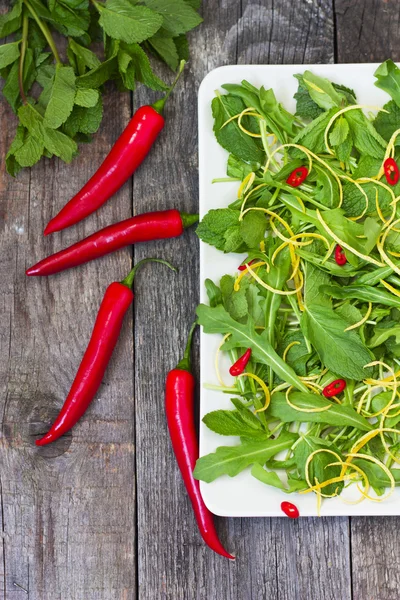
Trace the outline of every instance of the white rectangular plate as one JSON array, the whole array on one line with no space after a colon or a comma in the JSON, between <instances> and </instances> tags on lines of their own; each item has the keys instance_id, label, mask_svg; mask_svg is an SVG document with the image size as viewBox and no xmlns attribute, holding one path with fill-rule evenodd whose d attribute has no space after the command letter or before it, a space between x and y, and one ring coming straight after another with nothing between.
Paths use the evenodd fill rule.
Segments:
<instances>
[{"instance_id":1,"label":"white rectangular plate","mask_svg":"<svg viewBox=\"0 0 400 600\"><path fill-rule=\"evenodd\" d=\"M211 102L217 89L224 83L239 83L244 79L258 87L273 88L277 98L287 109L294 112L295 104L293 96L297 89L297 80L292 76L308 69L318 75L354 89L359 103L380 106L389 101L389 96L375 86L373 74L378 64L344 64L340 65L284 65L248 66L244 65L220 67L209 73L202 82L199 92L199 151L200 213L201 217L211 209L228 206L236 197L238 183L211 183L213 178L225 177L228 154L217 142L213 133L213 120L211 112ZM257 480L246 470L234 478L223 476L209 484L201 482L201 489L205 503L213 513L223 516L283 516L280 506L282 501L288 500L296 504L302 516L317 516L316 495L286 494ZM218 384L214 365L215 355L221 339L220 335L206 335L201 332L201 392L200 407L201 419L208 412L218 409L233 409L229 395L205 389L204 384ZM391 496L386 502L378 503L367 500L355 505L346 504L339 498L327 499L322 502L321 516L370 515L400 515L400 488ZM203 281L208 277L216 282L226 273L234 274L245 255L233 254L225 255L214 248L200 242L200 278L201 302L208 303ZM202 422L200 428L200 456L214 451L219 446L235 445L240 441L235 438L220 436L210 431ZM221 371L228 386L233 381L228 372L229 364L221 358Z\"/></svg>"}]
</instances>

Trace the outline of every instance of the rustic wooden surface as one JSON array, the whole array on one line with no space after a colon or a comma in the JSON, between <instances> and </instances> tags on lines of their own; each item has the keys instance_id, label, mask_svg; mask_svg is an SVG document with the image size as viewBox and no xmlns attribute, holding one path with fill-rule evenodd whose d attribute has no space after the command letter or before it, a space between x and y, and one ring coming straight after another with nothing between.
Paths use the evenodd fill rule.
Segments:
<instances>
[{"instance_id":1,"label":"rustic wooden surface","mask_svg":"<svg viewBox=\"0 0 400 600\"><path fill-rule=\"evenodd\" d=\"M176 363L198 300L198 245L193 231L186 232L182 238L134 247L133 260L152 255L168 258L181 269L175 276L160 265L149 266L137 277L134 313L127 319L119 345L95 402L70 436L45 449L34 448L34 437L45 431L63 401L83 351L104 289L111 280L122 278L133 262L130 249L46 280L25 279L24 269L41 257L76 240L102 226L140 212L177 206L189 212L197 208L197 155L196 94L199 82L210 69L226 63L272 63L358 62L400 59L399 0L210 0L203 3L204 24L191 35L192 59L181 84L167 108L167 125L159 143L129 185L95 215L71 230L44 239L41 233L46 222L86 180L123 127L135 107L154 98L147 90L139 90L133 101L112 92L106 102L107 117L91 146L82 148L81 157L71 166L47 160L13 180L5 174L3 159L16 122L4 100L0 100L0 409L1 421L0 444L0 600L399 600L399 518L307 519L291 522L286 519L217 519L217 526L224 544L238 555L236 563L229 563L206 550L199 536L169 444L163 409L163 384L166 371Z\"/></svg>"}]
</instances>

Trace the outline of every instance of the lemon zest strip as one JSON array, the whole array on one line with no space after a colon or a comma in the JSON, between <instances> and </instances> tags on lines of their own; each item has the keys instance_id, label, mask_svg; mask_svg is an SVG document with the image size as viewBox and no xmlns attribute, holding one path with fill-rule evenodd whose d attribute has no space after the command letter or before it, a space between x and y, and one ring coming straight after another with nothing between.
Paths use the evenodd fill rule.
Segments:
<instances>
[{"instance_id":1,"label":"lemon zest strip","mask_svg":"<svg viewBox=\"0 0 400 600\"><path fill-rule=\"evenodd\" d=\"M371 302L367 303L369 304L367 311L364 317L358 322L346 328L344 331L349 331L353 329L355 329L363 325L368 319L372 311L372 304Z\"/></svg>"},{"instance_id":2,"label":"lemon zest strip","mask_svg":"<svg viewBox=\"0 0 400 600\"><path fill-rule=\"evenodd\" d=\"M252 373L243 373L239 375L238 374L238 378L245 377L249 377L255 380L260 386L264 393L265 397L265 403L263 407L255 411L256 413L265 411L268 407L270 403L270 393L268 388L264 381L259 377L256 375Z\"/></svg>"}]
</instances>

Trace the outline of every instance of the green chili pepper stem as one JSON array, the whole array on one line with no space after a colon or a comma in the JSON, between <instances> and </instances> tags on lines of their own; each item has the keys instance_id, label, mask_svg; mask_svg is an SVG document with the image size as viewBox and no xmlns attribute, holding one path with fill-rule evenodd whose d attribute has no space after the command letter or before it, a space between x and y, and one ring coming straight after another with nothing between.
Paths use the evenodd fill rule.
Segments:
<instances>
[{"instance_id":1,"label":"green chili pepper stem","mask_svg":"<svg viewBox=\"0 0 400 600\"><path fill-rule=\"evenodd\" d=\"M183 357L177 365L176 369L187 371L190 373L191 371L191 356L190 358L191 353L192 341L194 331L197 325L197 320L192 325L190 329Z\"/></svg>"},{"instance_id":2,"label":"green chili pepper stem","mask_svg":"<svg viewBox=\"0 0 400 600\"><path fill-rule=\"evenodd\" d=\"M174 89L184 69L186 61L181 59L179 67L178 72L172 84L166 93L164 97L158 100L151 105L154 110L160 114L162 114L167 100Z\"/></svg>"},{"instance_id":3,"label":"green chili pepper stem","mask_svg":"<svg viewBox=\"0 0 400 600\"><path fill-rule=\"evenodd\" d=\"M182 212L180 214L182 221L182 222L184 229L186 229L195 224L199 221L199 215L197 214L190 214Z\"/></svg>"},{"instance_id":4,"label":"green chili pepper stem","mask_svg":"<svg viewBox=\"0 0 400 600\"><path fill-rule=\"evenodd\" d=\"M145 258L138 262L133 268L127 276L120 283L131 289L134 281L135 276L139 268L145 264L149 262L155 262L163 264L175 272L177 272L177 269L167 261L162 259L152 258Z\"/></svg>"}]
</instances>

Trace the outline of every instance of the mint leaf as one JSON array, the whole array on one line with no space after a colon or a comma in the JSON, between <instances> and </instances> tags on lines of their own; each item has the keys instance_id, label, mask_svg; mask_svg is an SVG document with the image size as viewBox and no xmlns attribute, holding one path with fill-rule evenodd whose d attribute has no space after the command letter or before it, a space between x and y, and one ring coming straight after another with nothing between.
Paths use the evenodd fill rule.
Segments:
<instances>
[{"instance_id":1,"label":"mint leaf","mask_svg":"<svg viewBox=\"0 0 400 600\"><path fill-rule=\"evenodd\" d=\"M43 154L44 148L44 143L41 141L36 139L32 134L28 134L23 144L15 153L15 157L17 161L21 167L31 167L39 161Z\"/></svg>"},{"instance_id":2,"label":"mint leaf","mask_svg":"<svg viewBox=\"0 0 400 600\"><path fill-rule=\"evenodd\" d=\"M244 217L240 224L240 234L243 240L250 249L255 248L259 248L259 243L263 240L267 226L267 222L264 213L256 211L249 211Z\"/></svg>"},{"instance_id":3,"label":"mint leaf","mask_svg":"<svg viewBox=\"0 0 400 600\"><path fill-rule=\"evenodd\" d=\"M84 36L89 26L90 20L87 0L49 0L49 7L54 24L64 35L73 37Z\"/></svg>"},{"instance_id":4,"label":"mint leaf","mask_svg":"<svg viewBox=\"0 0 400 600\"><path fill-rule=\"evenodd\" d=\"M250 438L268 438L269 434L264 429L260 421L249 409L247 419L243 418L242 413L237 410L217 410L209 413L202 419L205 425L212 431L220 435L235 436L244 436ZM250 421L251 416L252 420Z\"/></svg>"},{"instance_id":5,"label":"mint leaf","mask_svg":"<svg viewBox=\"0 0 400 600\"><path fill-rule=\"evenodd\" d=\"M186 36L184 35L180 35L174 38L174 42L176 47L179 59L179 60L183 60L188 61L189 59L189 44Z\"/></svg>"},{"instance_id":6,"label":"mint leaf","mask_svg":"<svg viewBox=\"0 0 400 600\"><path fill-rule=\"evenodd\" d=\"M50 97L44 116L44 122L45 126L56 129L62 125L66 121L72 110L74 103L76 90L75 81L75 75L72 68L60 65L57 65Z\"/></svg>"},{"instance_id":7,"label":"mint leaf","mask_svg":"<svg viewBox=\"0 0 400 600\"><path fill-rule=\"evenodd\" d=\"M19 124L17 128L16 134L11 144L6 157L6 165L7 171L11 176L15 177L18 173L22 167L15 159L15 153L24 143L26 131L24 127Z\"/></svg>"},{"instance_id":8,"label":"mint leaf","mask_svg":"<svg viewBox=\"0 0 400 600\"><path fill-rule=\"evenodd\" d=\"M346 139L349 133L349 125L344 116L342 115L335 121L334 126L329 135L329 140L332 146L337 146L343 143Z\"/></svg>"},{"instance_id":9,"label":"mint leaf","mask_svg":"<svg viewBox=\"0 0 400 600\"><path fill-rule=\"evenodd\" d=\"M16 113L21 103L19 85L19 66L18 62L14 62L8 75L4 86L2 92L4 96L14 111ZM36 73L32 49L28 48L25 56L23 76L24 87L26 93L31 87L35 79Z\"/></svg>"},{"instance_id":10,"label":"mint leaf","mask_svg":"<svg viewBox=\"0 0 400 600\"><path fill-rule=\"evenodd\" d=\"M86 108L79 106L75 106L70 116L64 125L62 130L69 136L74 138L78 132L88 135L95 133L98 129L101 123L103 114L103 105L101 97L100 97L97 104L93 107Z\"/></svg>"},{"instance_id":11,"label":"mint leaf","mask_svg":"<svg viewBox=\"0 0 400 600\"><path fill-rule=\"evenodd\" d=\"M234 320L240 320L247 316L248 312L248 306L246 292L248 285L247 280L242 281L242 283L238 291L234 291L235 278L229 275L224 275L220 281L220 289L221 291L223 304L226 310Z\"/></svg>"},{"instance_id":12,"label":"mint leaf","mask_svg":"<svg viewBox=\"0 0 400 600\"><path fill-rule=\"evenodd\" d=\"M168 33L165 29L160 29L160 31L149 40L151 46L162 60L173 70L177 69L179 62L179 58L177 48L172 37Z\"/></svg>"},{"instance_id":13,"label":"mint leaf","mask_svg":"<svg viewBox=\"0 0 400 600\"><path fill-rule=\"evenodd\" d=\"M318 105L311 97L309 92L306 86L303 81L303 76L299 74L293 76L299 81L298 89L294 96L296 103L296 114L302 118L307 119L314 119L318 117L323 111Z\"/></svg>"},{"instance_id":14,"label":"mint leaf","mask_svg":"<svg viewBox=\"0 0 400 600\"><path fill-rule=\"evenodd\" d=\"M163 17L163 28L170 33L172 37L179 36L180 34L184 34L197 26L203 21L200 15L183 0L144 0L147 7L162 15Z\"/></svg>"},{"instance_id":15,"label":"mint leaf","mask_svg":"<svg viewBox=\"0 0 400 600\"><path fill-rule=\"evenodd\" d=\"M131 59L134 69L136 79L148 87L156 91L164 91L168 89L168 85L163 82L160 78L156 76L152 69L148 56L138 44L133 44L129 45L123 44L122 48L127 52Z\"/></svg>"},{"instance_id":16,"label":"mint leaf","mask_svg":"<svg viewBox=\"0 0 400 600\"><path fill-rule=\"evenodd\" d=\"M76 82L76 86L79 88L98 88L114 76L117 70L117 60L116 56L112 56L97 67L88 71L87 73L81 76L77 77Z\"/></svg>"},{"instance_id":17,"label":"mint leaf","mask_svg":"<svg viewBox=\"0 0 400 600\"><path fill-rule=\"evenodd\" d=\"M237 211L229 209L216 209L214 210L210 210L204 217L196 229L197 236L204 242L216 247L218 250L224 250L226 240L224 236L225 232L231 227L235 227L239 228L239 217L240 211Z\"/></svg>"},{"instance_id":18,"label":"mint leaf","mask_svg":"<svg viewBox=\"0 0 400 600\"><path fill-rule=\"evenodd\" d=\"M6 67L14 62L19 58L20 54L20 42L11 42L13 43L5 44L0 46L0 69Z\"/></svg>"},{"instance_id":19,"label":"mint leaf","mask_svg":"<svg viewBox=\"0 0 400 600\"><path fill-rule=\"evenodd\" d=\"M78 89L76 92L74 102L77 105L88 108L96 106L99 100L99 94L98 90L87 88L89 89Z\"/></svg>"},{"instance_id":20,"label":"mint leaf","mask_svg":"<svg viewBox=\"0 0 400 600\"><path fill-rule=\"evenodd\" d=\"M248 442L238 446L219 447L215 452L199 458L194 469L194 477L205 482L210 482L225 474L233 477L249 466L255 464L263 464L278 453L291 447L298 437L297 434L287 433L283 433L279 438L271 440Z\"/></svg>"},{"instance_id":21,"label":"mint leaf","mask_svg":"<svg viewBox=\"0 0 400 600\"><path fill-rule=\"evenodd\" d=\"M396 105L400 107L400 70L393 61L389 59L382 63L375 72L374 75L377 79L375 85L379 88L387 92L392 98L395 101Z\"/></svg>"},{"instance_id":22,"label":"mint leaf","mask_svg":"<svg viewBox=\"0 0 400 600\"><path fill-rule=\"evenodd\" d=\"M400 128L400 107L392 100L382 108L390 112L386 113L381 110L377 115L373 123L376 130L384 139L388 142L395 131Z\"/></svg>"},{"instance_id":23,"label":"mint leaf","mask_svg":"<svg viewBox=\"0 0 400 600\"><path fill-rule=\"evenodd\" d=\"M71 39L69 41L69 49L76 57L81 63L81 67L91 69L96 69L101 63L96 54L89 49L79 44L75 40Z\"/></svg>"},{"instance_id":24,"label":"mint leaf","mask_svg":"<svg viewBox=\"0 0 400 600\"><path fill-rule=\"evenodd\" d=\"M162 16L144 6L137 5L133 5L127 0L107 0L105 6L97 4L97 8L101 6L99 23L110 37L124 41L128 43L141 42L151 37L158 31L162 24L163 20Z\"/></svg>"},{"instance_id":25,"label":"mint leaf","mask_svg":"<svg viewBox=\"0 0 400 600\"><path fill-rule=\"evenodd\" d=\"M21 25L22 15L22 0L17 0L12 9L5 14L0 15L0 38L3 38L15 32L19 29Z\"/></svg>"},{"instance_id":26,"label":"mint leaf","mask_svg":"<svg viewBox=\"0 0 400 600\"><path fill-rule=\"evenodd\" d=\"M322 109L327 110L337 107L341 107L341 108L347 104L344 94L338 92L330 81L326 79L313 74L311 71L305 71L302 80L308 91L312 100Z\"/></svg>"},{"instance_id":27,"label":"mint leaf","mask_svg":"<svg viewBox=\"0 0 400 600\"><path fill-rule=\"evenodd\" d=\"M294 139L294 143L302 145L315 153L322 153L326 151L324 136L325 130L330 120L338 110L334 108L327 112L324 112L310 123L306 127L300 131ZM291 153L295 158L299 157L304 159L305 157L304 153L294 148Z\"/></svg>"},{"instance_id":28,"label":"mint leaf","mask_svg":"<svg viewBox=\"0 0 400 600\"><path fill-rule=\"evenodd\" d=\"M372 123L364 114L361 110L353 110L346 113L346 119L350 127L355 146L359 152L377 158L383 158L386 147L386 142L375 129Z\"/></svg>"}]
</instances>

